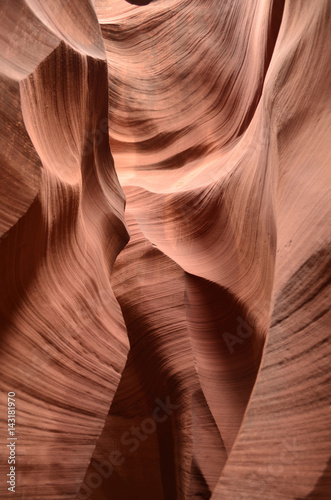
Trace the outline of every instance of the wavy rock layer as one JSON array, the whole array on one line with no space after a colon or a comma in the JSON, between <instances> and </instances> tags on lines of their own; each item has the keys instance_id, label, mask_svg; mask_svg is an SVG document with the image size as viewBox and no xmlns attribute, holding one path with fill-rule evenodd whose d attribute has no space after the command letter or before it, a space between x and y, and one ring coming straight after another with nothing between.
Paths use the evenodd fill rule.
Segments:
<instances>
[{"instance_id":1,"label":"wavy rock layer","mask_svg":"<svg viewBox=\"0 0 331 500\"><path fill-rule=\"evenodd\" d=\"M8 0L2 3L3 34L1 38L0 113L2 128L0 207L1 324L2 402L9 390L17 393L17 494L26 499L163 500L187 499L276 500L328 499L331 489L330 450L330 232L331 50L328 42L331 25L331 3L327 0L230 0L150 1L100 0L80 2L21 0L14 7ZM1 484L0 497L9 498L6 484ZM2 412L3 437L7 435L7 423Z\"/></svg>"},{"instance_id":2,"label":"wavy rock layer","mask_svg":"<svg viewBox=\"0 0 331 500\"><path fill-rule=\"evenodd\" d=\"M74 498L102 427L125 364L129 345L124 320L110 284L111 271L115 258L128 239L124 218L124 197L117 180L106 133L101 142L91 135L92 147L86 152L86 135L102 119L107 124L108 88L106 59L96 17L88 2L81 2L82 16L85 9L90 15L79 26L74 21L74 13L67 2L58 3L54 11L48 12L37 2L18 2L14 9L11 1L1 5L1 17L7 30L2 39L1 79L4 91L1 104L5 111L1 116L3 135L1 207L5 214L1 221L6 232L1 240L1 364L3 373L1 389L3 408L8 390L16 393L17 417L17 479L16 490L17 498L51 499ZM1 499L13 495L5 481L1 481ZM2 412L2 437L7 436L7 416ZM6 454L2 478L8 471Z\"/></svg>"}]
</instances>

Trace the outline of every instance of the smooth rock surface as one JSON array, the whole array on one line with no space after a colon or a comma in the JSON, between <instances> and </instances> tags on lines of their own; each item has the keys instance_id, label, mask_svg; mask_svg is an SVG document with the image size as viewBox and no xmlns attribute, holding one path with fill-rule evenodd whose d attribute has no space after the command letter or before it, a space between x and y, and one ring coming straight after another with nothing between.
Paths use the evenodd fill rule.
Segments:
<instances>
[{"instance_id":1,"label":"smooth rock surface","mask_svg":"<svg viewBox=\"0 0 331 500\"><path fill-rule=\"evenodd\" d=\"M330 361L331 133L331 4L329 0L159 0L149 1L101 0L18 0L1 2L0 73L0 216L1 434L2 478L7 475L7 392L16 393L16 498L24 500L208 500L330 500L331 491ZM0 498L14 498L4 479L0 482Z\"/></svg>"}]
</instances>

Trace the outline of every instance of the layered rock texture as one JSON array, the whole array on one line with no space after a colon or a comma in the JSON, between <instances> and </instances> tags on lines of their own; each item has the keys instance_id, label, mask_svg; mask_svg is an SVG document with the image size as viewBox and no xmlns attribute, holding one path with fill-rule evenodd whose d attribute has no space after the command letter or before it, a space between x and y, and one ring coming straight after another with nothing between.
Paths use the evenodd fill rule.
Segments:
<instances>
[{"instance_id":1,"label":"layered rock texture","mask_svg":"<svg viewBox=\"0 0 331 500\"><path fill-rule=\"evenodd\" d=\"M0 48L0 192L1 458L0 498L31 500L327 500L331 498L330 328L331 96L331 2L327 0L94 0L2 0ZM15 493L9 489L7 393L15 393Z\"/></svg>"}]
</instances>

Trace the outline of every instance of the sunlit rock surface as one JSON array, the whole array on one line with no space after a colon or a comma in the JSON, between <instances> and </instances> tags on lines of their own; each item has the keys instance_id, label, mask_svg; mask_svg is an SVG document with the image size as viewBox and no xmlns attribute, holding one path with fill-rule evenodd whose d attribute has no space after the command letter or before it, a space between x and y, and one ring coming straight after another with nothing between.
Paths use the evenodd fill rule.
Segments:
<instances>
[{"instance_id":1,"label":"sunlit rock surface","mask_svg":"<svg viewBox=\"0 0 331 500\"><path fill-rule=\"evenodd\" d=\"M90 0L3 0L0 5L0 123L0 188L1 456L0 498L31 500L194 500L330 500L331 491L330 361L331 119L331 4L329 0L156 0L152 1ZM7 393L15 392L15 494L9 490Z\"/></svg>"}]
</instances>

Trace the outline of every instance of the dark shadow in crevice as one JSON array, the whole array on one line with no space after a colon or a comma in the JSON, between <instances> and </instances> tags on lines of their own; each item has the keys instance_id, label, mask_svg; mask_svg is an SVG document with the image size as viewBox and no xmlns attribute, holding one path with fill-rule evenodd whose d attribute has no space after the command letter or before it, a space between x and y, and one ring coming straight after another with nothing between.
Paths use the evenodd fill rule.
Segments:
<instances>
[{"instance_id":1,"label":"dark shadow in crevice","mask_svg":"<svg viewBox=\"0 0 331 500\"><path fill-rule=\"evenodd\" d=\"M284 8L285 4L285 0L274 0L272 8L271 17L271 21L269 27L265 60L266 60L265 65L265 70L267 71L274 51L279 32L283 16Z\"/></svg>"},{"instance_id":2,"label":"dark shadow in crevice","mask_svg":"<svg viewBox=\"0 0 331 500\"><path fill-rule=\"evenodd\" d=\"M264 80L270 64L275 47L279 32L283 16L284 8L285 4L285 0L274 0L273 2L266 46L265 59L263 82ZM254 115L256 109L259 103L260 99L262 95L263 88L263 84L257 89L257 90L252 102L247 112L238 134L239 137L245 132Z\"/></svg>"},{"instance_id":3,"label":"dark shadow in crevice","mask_svg":"<svg viewBox=\"0 0 331 500\"><path fill-rule=\"evenodd\" d=\"M209 500L211 496L211 492L208 487L207 483L198 465L194 459L193 460L191 466L190 484L188 496L188 500Z\"/></svg>"},{"instance_id":4,"label":"dark shadow in crevice","mask_svg":"<svg viewBox=\"0 0 331 500\"><path fill-rule=\"evenodd\" d=\"M129 3L135 5L142 6L150 4L153 0L125 0Z\"/></svg>"}]
</instances>

